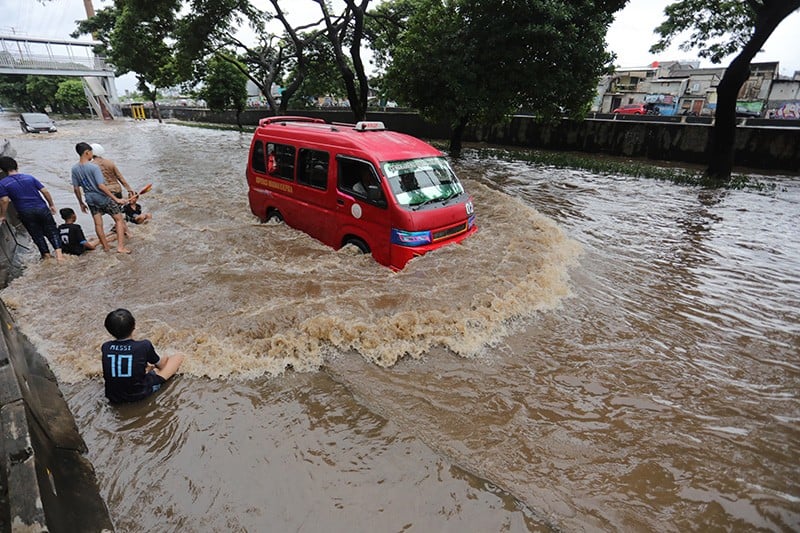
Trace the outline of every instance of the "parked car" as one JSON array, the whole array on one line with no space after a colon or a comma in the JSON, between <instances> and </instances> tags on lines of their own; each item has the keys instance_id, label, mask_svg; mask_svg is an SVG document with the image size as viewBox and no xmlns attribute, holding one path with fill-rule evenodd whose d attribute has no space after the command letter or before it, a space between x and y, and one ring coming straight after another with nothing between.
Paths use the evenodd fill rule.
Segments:
<instances>
[{"instance_id":1,"label":"parked car","mask_svg":"<svg viewBox=\"0 0 800 533\"><path fill-rule=\"evenodd\" d=\"M24 133L56 132L57 130L55 123L46 113L21 113L19 119L21 128Z\"/></svg>"},{"instance_id":2,"label":"parked car","mask_svg":"<svg viewBox=\"0 0 800 533\"><path fill-rule=\"evenodd\" d=\"M742 106L736 106L735 113L736 117L747 118L760 118L761 115L760 112L757 112Z\"/></svg>"},{"instance_id":3,"label":"parked car","mask_svg":"<svg viewBox=\"0 0 800 533\"><path fill-rule=\"evenodd\" d=\"M612 111L613 114L624 114L643 115L648 114L648 110L646 104L631 104L627 105L623 105L617 108Z\"/></svg>"}]
</instances>

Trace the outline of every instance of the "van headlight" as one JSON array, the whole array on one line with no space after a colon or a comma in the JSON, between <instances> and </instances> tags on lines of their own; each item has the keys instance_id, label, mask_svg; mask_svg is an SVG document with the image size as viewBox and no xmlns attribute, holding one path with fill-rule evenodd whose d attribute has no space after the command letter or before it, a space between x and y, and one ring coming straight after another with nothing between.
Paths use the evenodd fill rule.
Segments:
<instances>
[{"instance_id":1,"label":"van headlight","mask_svg":"<svg viewBox=\"0 0 800 533\"><path fill-rule=\"evenodd\" d=\"M411 232L392 228L391 233L391 242L394 244L411 247L426 245L432 243L431 232L429 231L419 231Z\"/></svg>"}]
</instances>

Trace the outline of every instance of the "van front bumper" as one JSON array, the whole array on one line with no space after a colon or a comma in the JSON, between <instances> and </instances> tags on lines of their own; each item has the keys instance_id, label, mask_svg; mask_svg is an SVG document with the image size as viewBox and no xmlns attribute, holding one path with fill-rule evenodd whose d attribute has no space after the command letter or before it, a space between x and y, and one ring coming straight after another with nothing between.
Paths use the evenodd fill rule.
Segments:
<instances>
[{"instance_id":1,"label":"van front bumper","mask_svg":"<svg viewBox=\"0 0 800 533\"><path fill-rule=\"evenodd\" d=\"M462 232L457 235L435 241L426 245L407 246L394 243L391 244L391 263L390 268L396 271L403 269L409 261L415 257L423 255L428 252L451 244L459 243L477 231L478 227L473 223L467 230Z\"/></svg>"}]
</instances>

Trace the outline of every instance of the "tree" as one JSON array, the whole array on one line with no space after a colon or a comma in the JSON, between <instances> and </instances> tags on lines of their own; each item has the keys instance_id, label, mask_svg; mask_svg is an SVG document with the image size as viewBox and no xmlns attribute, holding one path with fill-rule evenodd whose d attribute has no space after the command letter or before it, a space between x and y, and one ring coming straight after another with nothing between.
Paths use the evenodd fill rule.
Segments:
<instances>
[{"instance_id":1,"label":"tree","mask_svg":"<svg viewBox=\"0 0 800 533\"><path fill-rule=\"evenodd\" d=\"M342 97L346 96L346 89L341 76L341 72L333 59L334 55L330 41L326 39L317 39L310 43L305 52L306 62L306 73L303 77L303 81L294 94L291 104L295 106L303 107L308 105L312 99L321 96L329 96ZM285 79L290 80L298 77L294 70L295 66L294 61L290 61L286 64L288 71Z\"/></svg>"},{"instance_id":2,"label":"tree","mask_svg":"<svg viewBox=\"0 0 800 533\"><path fill-rule=\"evenodd\" d=\"M545 0L395 0L385 4L375 12L376 23L371 28L379 62L386 70L382 82L394 99L418 109L429 119L449 122L451 126L450 152L456 154L460 152L462 135L468 123L477 120L488 123L500 121L523 108L545 119L566 113L577 117L585 114L594 95L598 77L608 70L612 57L605 49L605 36L614 14L626 1L580 0L556 3Z\"/></svg>"},{"instance_id":3,"label":"tree","mask_svg":"<svg viewBox=\"0 0 800 533\"><path fill-rule=\"evenodd\" d=\"M209 108L214 111L234 110L236 114L237 126L242 129L240 118L241 113L245 108L247 101L247 76L230 61L215 56L209 61L207 74L205 78L205 84L200 92L200 96L205 99Z\"/></svg>"},{"instance_id":4,"label":"tree","mask_svg":"<svg viewBox=\"0 0 800 533\"><path fill-rule=\"evenodd\" d=\"M184 62L202 65L209 56L215 54L233 64L255 84L266 97L271 110L277 113L285 113L289 101L302 84L305 78L307 63L305 51L321 34L321 30L312 28L319 25L320 21L295 27L289 21L278 0L269 0L272 11L261 10L255 7L247 0L195 0L192 12L180 21L177 35L179 58ZM232 30L234 26L246 21L256 34L256 45L248 44L237 38ZM290 67L293 74L285 82L280 105L272 94L272 87ZM267 31L267 23L277 19L284 27L283 35L279 36ZM287 67L290 62L293 66Z\"/></svg>"},{"instance_id":5,"label":"tree","mask_svg":"<svg viewBox=\"0 0 800 533\"><path fill-rule=\"evenodd\" d=\"M369 0L361 0L360 4L353 0L345 0L345 10L336 20L330 15L327 0L315 0L319 5L323 15L327 38L331 45L336 64L343 80L350 105L355 121L360 121L366 119L366 113L369 89L369 84L361 55L362 41L364 36L365 20ZM348 50L348 55L344 53L345 45Z\"/></svg>"},{"instance_id":6,"label":"tree","mask_svg":"<svg viewBox=\"0 0 800 533\"><path fill-rule=\"evenodd\" d=\"M71 111L78 110L83 116L84 110L87 106L87 97L83 86L83 82L78 79L72 78L63 81L58 84L58 88L55 95L55 100L58 101L63 110L69 110Z\"/></svg>"},{"instance_id":7,"label":"tree","mask_svg":"<svg viewBox=\"0 0 800 533\"><path fill-rule=\"evenodd\" d=\"M698 49L699 57L709 58L713 63L720 63L723 57L738 52L727 68L717 88L717 104L706 173L706 177L711 184L723 184L730 181L734 158L734 146L736 127L735 107L738 93L750 74L750 63L780 22L795 10L800 9L800 0L718 0L714 2L699 0L683 0L670 5L664 10L668 18L655 30L662 38L651 48L651 52L662 52L676 37L690 32L689 36L679 47L684 50Z\"/></svg>"},{"instance_id":8,"label":"tree","mask_svg":"<svg viewBox=\"0 0 800 533\"><path fill-rule=\"evenodd\" d=\"M114 65L117 76L133 71L136 75L138 88L153 104L157 117L161 121L156 100L159 88L170 87L190 77L189 73L179 71L173 52L171 40L175 32L177 11L183 6L181 0L116 0L113 6L99 10L93 18L79 22L78 29L71 36L76 37L82 34L91 34L102 43L95 52L106 56L110 63Z\"/></svg>"},{"instance_id":9,"label":"tree","mask_svg":"<svg viewBox=\"0 0 800 533\"><path fill-rule=\"evenodd\" d=\"M66 79L64 77L29 75L26 81L26 90L28 97L36 108L42 110L48 106L55 111L58 108L56 96L59 84Z\"/></svg>"},{"instance_id":10,"label":"tree","mask_svg":"<svg viewBox=\"0 0 800 533\"><path fill-rule=\"evenodd\" d=\"M2 99L20 110L29 110L33 109L33 105L27 91L27 76L23 75L9 75L0 77L0 95Z\"/></svg>"}]
</instances>

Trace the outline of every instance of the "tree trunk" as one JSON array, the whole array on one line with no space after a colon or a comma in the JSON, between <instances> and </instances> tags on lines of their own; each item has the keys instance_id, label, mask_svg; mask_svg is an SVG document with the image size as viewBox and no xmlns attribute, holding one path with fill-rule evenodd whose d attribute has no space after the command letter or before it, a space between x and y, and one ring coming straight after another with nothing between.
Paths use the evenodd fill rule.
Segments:
<instances>
[{"instance_id":1,"label":"tree trunk","mask_svg":"<svg viewBox=\"0 0 800 533\"><path fill-rule=\"evenodd\" d=\"M757 12L753 35L737 57L731 62L717 88L717 105L708 158L706 177L711 185L721 185L730 181L735 155L736 111L736 103L739 91L750 75L750 63L780 22L796 9L800 8L800 0L775 0L770 2L764 2L763 7Z\"/></svg>"},{"instance_id":2,"label":"tree trunk","mask_svg":"<svg viewBox=\"0 0 800 533\"><path fill-rule=\"evenodd\" d=\"M453 127L451 131L449 150L451 156L456 157L460 155L462 147L462 140L465 129L468 122L468 117L459 117L458 122Z\"/></svg>"},{"instance_id":3,"label":"tree trunk","mask_svg":"<svg viewBox=\"0 0 800 533\"><path fill-rule=\"evenodd\" d=\"M161 117L159 108L157 103L155 97L150 100L153 104L154 113L159 123L163 123L162 117Z\"/></svg>"}]
</instances>

